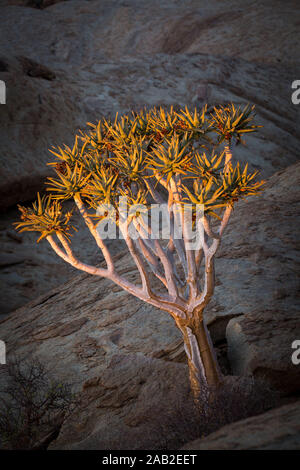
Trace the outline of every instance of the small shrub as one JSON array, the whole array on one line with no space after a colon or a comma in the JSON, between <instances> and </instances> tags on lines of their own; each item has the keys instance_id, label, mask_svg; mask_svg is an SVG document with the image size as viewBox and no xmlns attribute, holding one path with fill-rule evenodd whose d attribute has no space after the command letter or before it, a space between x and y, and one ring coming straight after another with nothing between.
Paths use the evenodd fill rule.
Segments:
<instances>
[{"instance_id":1,"label":"small shrub","mask_svg":"<svg viewBox=\"0 0 300 470\"><path fill-rule=\"evenodd\" d=\"M218 391L212 390L204 384L201 390L201 395L197 404L191 397L183 403L180 398L176 396L171 408L169 404L167 411L160 416L164 416L157 421L157 431L160 437L160 444L159 449L168 450L181 448L186 443L208 435L226 425L253 416L260 414L278 405L279 399L279 394L274 390L270 389L268 385L262 380L255 380L252 378L238 378L226 383Z\"/></svg>"},{"instance_id":2,"label":"small shrub","mask_svg":"<svg viewBox=\"0 0 300 470\"><path fill-rule=\"evenodd\" d=\"M24 361L14 359L7 367L7 381L0 391L0 448L9 449L39 449L46 448L49 444L58 434L60 427L77 405L77 400L71 389L71 385L61 383L52 379L46 367L39 360Z\"/></svg>"}]
</instances>

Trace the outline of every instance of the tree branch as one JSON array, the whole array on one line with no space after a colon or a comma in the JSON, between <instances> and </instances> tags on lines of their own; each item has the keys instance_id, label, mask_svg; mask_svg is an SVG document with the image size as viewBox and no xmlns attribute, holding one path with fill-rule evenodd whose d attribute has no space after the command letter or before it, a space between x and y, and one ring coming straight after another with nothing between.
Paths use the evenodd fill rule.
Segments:
<instances>
[{"instance_id":1,"label":"tree branch","mask_svg":"<svg viewBox=\"0 0 300 470\"><path fill-rule=\"evenodd\" d=\"M65 248L66 252L63 251L57 244L51 235L48 235L46 238L57 255L61 257L65 261L73 266L78 269L86 272L90 274L101 276L106 278L109 277L109 272L107 269L99 268L85 264L76 259L67 243L67 242L63 235L58 233L57 235L59 239Z\"/></svg>"},{"instance_id":2,"label":"tree branch","mask_svg":"<svg viewBox=\"0 0 300 470\"><path fill-rule=\"evenodd\" d=\"M128 233L128 229L132 219L128 219L123 223L120 222L119 226L124 238L131 255L139 271L141 277L142 283L142 288L144 293L150 297L151 291L150 283L145 265L141 257L135 247L134 243L132 239Z\"/></svg>"},{"instance_id":3,"label":"tree branch","mask_svg":"<svg viewBox=\"0 0 300 470\"><path fill-rule=\"evenodd\" d=\"M103 254L105 261L106 261L109 272L113 272L114 270L114 264L110 253L104 242L101 238L97 230L89 216L87 212L79 194L76 194L74 197L75 202L86 224L94 238L98 246L101 250Z\"/></svg>"},{"instance_id":4,"label":"tree branch","mask_svg":"<svg viewBox=\"0 0 300 470\"><path fill-rule=\"evenodd\" d=\"M160 259L164 269L165 277L167 281L168 291L172 299L178 298L178 290L175 282L174 275L170 261L166 255L166 254L158 239L155 238L153 242L154 243L155 253ZM145 226L143 219L141 220L141 225L144 229L147 235L149 235L151 240L152 231L150 226Z\"/></svg>"}]
</instances>

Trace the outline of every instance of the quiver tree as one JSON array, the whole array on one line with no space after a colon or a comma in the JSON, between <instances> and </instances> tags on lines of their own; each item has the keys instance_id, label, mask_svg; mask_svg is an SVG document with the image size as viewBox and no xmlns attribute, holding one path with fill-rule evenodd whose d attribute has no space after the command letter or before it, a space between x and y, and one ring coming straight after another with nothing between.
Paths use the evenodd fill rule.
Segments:
<instances>
[{"instance_id":1,"label":"quiver tree","mask_svg":"<svg viewBox=\"0 0 300 470\"><path fill-rule=\"evenodd\" d=\"M233 143L240 143L242 134L255 131L258 126L253 125L253 107L237 108L232 104L226 107L215 108L208 115L206 107L192 113L186 108L176 113L172 107L167 113L163 108L116 117L114 121L102 119L87 132L81 132L76 138L73 148L65 147L51 150L57 160L50 163L57 175L47 181L48 196L39 197L30 209L19 206L22 221L17 224L17 229L41 232L38 241L45 238L59 257L78 269L97 276L108 278L138 298L170 314L183 336L188 362L192 392L198 397L201 382L210 387L217 387L222 380L210 336L203 319L204 310L214 293L214 259L235 203L240 199L259 193L264 181L255 182L256 173L248 172L247 165L243 168L232 160ZM70 241L72 211L63 212L62 202L72 198L107 263L105 268L84 264L73 254ZM107 227L114 228L116 233L124 239L140 275L140 284L135 284L117 271L106 240ZM162 239L160 227L152 228L155 215L153 208L163 210L163 220L168 219L169 232L166 240Z\"/></svg>"}]
</instances>

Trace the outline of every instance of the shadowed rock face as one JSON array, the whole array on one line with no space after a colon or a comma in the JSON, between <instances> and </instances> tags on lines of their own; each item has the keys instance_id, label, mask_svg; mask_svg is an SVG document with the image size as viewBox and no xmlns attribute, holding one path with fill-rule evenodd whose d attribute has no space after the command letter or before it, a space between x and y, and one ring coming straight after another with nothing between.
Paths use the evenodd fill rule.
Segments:
<instances>
[{"instance_id":1,"label":"shadowed rock face","mask_svg":"<svg viewBox=\"0 0 300 470\"><path fill-rule=\"evenodd\" d=\"M115 62L92 64L76 71L62 71L53 66L49 68L23 56L14 60L7 58L9 69L1 74L7 86L7 105L0 107L2 153L0 167L2 177L0 185L1 207L5 208L17 202L29 200L42 185L42 180L51 173L46 164L51 158L48 148L66 143L70 145L79 128L86 128L86 121L95 121L103 115L113 115L117 112L127 112L131 109L139 110L144 106L162 105L168 107L172 105L183 107L187 105L193 107L232 101L236 104L257 103L257 122L264 126L260 132L248 138L246 147L238 148L238 154L241 161L248 160L254 168L262 170L264 176L269 176L275 171L296 161L297 149L299 145L297 107L290 102L290 86L295 75L285 67L259 66L237 59L231 60L198 54L193 56L179 55L157 55L151 58L123 58Z\"/></svg>"},{"instance_id":2,"label":"shadowed rock face","mask_svg":"<svg viewBox=\"0 0 300 470\"><path fill-rule=\"evenodd\" d=\"M294 340L300 337L299 303L299 279L297 274L299 269L299 241L296 228L299 215L299 197L300 167L298 163L271 178L263 195L238 207L231 221L216 262L220 285L216 289L215 301L217 310L216 314L217 321L224 315L238 315L228 323L226 331L229 359L234 375L253 375L264 377L275 387L285 393L294 393L300 390L300 367L292 364L291 356L293 351L291 346Z\"/></svg>"},{"instance_id":3,"label":"shadowed rock face","mask_svg":"<svg viewBox=\"0 0 300 470\"><path fill-rule=\"evenodd\" d=\"M50 6L54 5L62 1L70 1L68 0L2 0L3 6L13 6L11 5L17 6L21 6L40 9L46 8Z\"/></svg>"},{"instance_id":4,"label":"shadowed rock face","mask_svg":"<svg viewBox=\"0 0 300 470\"><path fill-rule=\"evenodd\" d=\"M222 1L203 2L187 1L183 10L181 0L140 2L136 0L110 2L101 0L57 2L43 1L45 9L24 7L27 1L1 2L0 15L0 79L7 84L7 104L0 107L0 209L32 198L48 174L49 148L53 145L70 144L78 128L84 128L86 121L95 121L103 116L156 105L195 106L210 105L232 101L236 104L256 103L258 124L265 126L257 134L249 137L246 147L238 149L238 158L261 170L265 178L279 170L283 170L271 178L262 197L238 205L225 235L216 265L217 286L215 295L206 312L206 319L215 342L227 341L231 369L234 374L263 376L284 394L294 393L300 388L299 368L291 364L291 343L300 336L296 307L299 303L296 280L298 244L296 230L299 213L299 164L295 165L299 152L299 108L291 103L291 83L299 77L298 2L263 1L246 5L238 0ZM80 275L65 283L76 272L53 255L46 242L34 247L32 234L16 235L10 224L18 216L14 209L2 217L0 231L3 255L0 261L3 286L1 312L6 313L43 293L40 297L10 315L0 323L0 338L7 342L9 358L12 353L29 358L34 354L51 366L56 376L72 382L81 395L85 408L78 418L65 423L52 447L84 449L154 447L160 439L152 416L167 413L164 404L187 396L188 380L181 338L170 318L130 296L106 280ZM255 423L241 444L242 448L268 448L293 445L293 438L286 440L280 435L272 436L275 421L297 439L295 424L289 411L279 412L273 419L266 418L266 435L259 433L256 442L247 441L255 433ZM91 244L86 232L80 230L74 241L87 262L100 263L102 259ZM118 265L133 280L136 276L130 258L123 253L118 244L112 244L113 254L119 258ZM235 448L241 428L237 427L224 447ZM288 423L285 429L282 420Z\"/></svg>"},{"instance_id":5,"label":"shadowed rock face","mask_svg":"<svg viewBox=\"0 0 300 470\"><path fill-rule=\"evenodd\" d=\"M62 2L53 0L5 0L0 3L3 7L3 36L12 41L9 49L14 49L16 39L14 33L21 24L28 39L19 47L33 53L36 60L44 58L52 62L81 65L88 60L98 62L102 57L117 59L125 56L152 55L159 53L173 54L182 53L202 53L234 58L239 58L259 63L282 63L292 65L297 62L300 40L296 33L299 25L299 3L295 0L289 0L284 4L279 0L266 0L253 2L246 4L240 0L227 0L225 5L222 0L214 0L207 2L196 0L173 0L151 0L145 3L138 0L119 0L112 2L108 0L71 0ZM38 3L46 6L52 3L58 3L43 10L16 7L12 5L24 5ZM13 26L11 19L12 15L16 18ZM44 34L46 26L48 31Z\"/></svg>"},{"instance_id":6,"label":"shadowed rock face","mask_svg":"<svg viewBox=\"0 0 300 470\"><path fill-rule=\"evenodd\" d=\"M67 86L65 92L61 89L60 79L51 68L26 56L19 56L14 58L7 56L4 59L8 69L0 74L0 79L4 80L6 85L6 105L1 105L0 112L1 132L0 130L1 144L0 172L1 178L0 191L1 205L2 209L21 201L28 201L38 189L43 188L43 181L49 173L49 169L45 164L50 154L48 149L53 145L66 141L71 143L70 137L81 123L84 116L77 105L75 105Z\"/></svg>"},{"instance_id":7,"label":"shadowed rock face","mask_svg":"<svg viewBox=\"0 0 300 470\"><path fill-rule=\"evenodd\" d=\"M242 162L249 161L252 168L261 170L264 177L268 177L275 171L295 162L299 153L298 108L290 102L290 83L292 76L287 67L260 66L237 59L226 59L200 54L189 56L180 54L172 56L163 55L141 58L123 58L115 62L108 60L89 65L75 72L71 70L67 73L53 66L49 73L55 73L55 80L25 75L20 59L7 59L8 71L1 73L6 78L9 98L7 104L0 107L0 128L2 152L0 162L0 205L5 206L30 199L42 186L42 180L51 172L45 163L52 158L47 149L54 145L71 144L77 128L84 127L86 121L96 121L100 115L140 108L145 105L161 104L165 106L178 105L202 106L205 102L216 103L231 100L236 104L250 102L257 103L257 122L265 126L256 134L248 137L246 147L236 148L236 155ZM11 224L18 219L18 212L14 209L2 217L0 229L3 256L13 258L13 268L6 264L0 274L5 286L0 305L3 314L23 305L29 300L64 281L73 270L54 257L47 243L35 244L35 234L19 234L19 243L14 236L14 230ZM96 252L85 240L86 232L75 235L75 241L81 239L78 245L90 261ZM16 254L20 262L14 263Z\"/></svg>"},{"instance_id":8,"label":"shadowed rock face","mask_svg":"<svg viewBox=\"0 0 300 470\"><path fill-rule=\"evenodd\" d=\"M295 161L299 142L298 132L299 118L297 107L291 103L291 83L297 78L298 50L297 2L264 2L245 7L235 0L227 2L225 11L223 2L214 0L206 7L194 1L185 2L184 10L180 1L157 2L121 1L114 2L97 0L84 2L72 0L67 2L60 2L45 9L37 9L13 5L1 7L0 54L7 65L0 73L7 86L7 104L0 107L1 138L0 187L0 209L33 198L49 171L45 165L49 158L48 150L51 146L71 143L78 129L84 127L87 121L94 121L102 116L153 105L201 106L206 102L213 104L232 101L237 104L251 102L257 105L258 122L266 127L258 135L249 139L249 148L242 149L242 160L247 159L267 176ZM15 2L23 6L27 2Z\"/></svg>"},{"instance_id":9,"label":"shadowed rock face","mask_svg":"<svg viewBox=\"0 0 300 470\"><path fill-rule=\"evenodd\" d=\"M186 397L188 389L188 373L180 335L168 315L144 304L106 280L83 274L58 287L11 314L0 325L0 338L6 341L9 358L12 353L27 358L35 354L55 370L55 376L74 383L85 404L85 409L75 421L66 422L52 448L127 448L149 448L157 444L158 434L152 430L154 414L164 413L162 404L174 401L176 396ZM297 288L295 277L296 261L294 254L298 243L294 229L299 210L297 206L299 182L299 163L273 176L268 183L265 193L253 202L241 202L237 207L224 239L216 265L217 284L215 297L207 311L206 318L215 341L224 338L226 322L229 357L234 373L263 377L283 393L288 394L297 392L300 383L299 368L291 363L291 342L300 335L299 320L296 314ZM122 250L116 257L118 268L125 270L132 281L138 277L131 260ZM237 323L242 332L237 341L235 333Z\"/></svg>"},{"instance_id":10,"label":"shadowed rock face","mask_svg":"<svg viewBox=\"0 0 300 470\"><path fill-rule=\"evenodd\" d=\"M180 336L168 315L145 305L110 283L102 279L80 275L67 284L32 302L27 310L10 317L14 324L15 335L13 341L11 325L5 321L0 326L1 338L6 337L9 351L8 356L13 353L28 358L35 354L50 367L55 376L74 384L74 389L80 391L84 409L76 419L62 431L61 442L57 444L58 448L100 449L115 448L122 446L146 448L150 445L158 445L159 436L151 426L154 410L158 413L162 412L163 403L171 403L178 394L184 399L188 392L188 375ZM118 263L119 269L126 266L130 279L136 278L128 257L120 256Z\"/></svg>"},{"instance_id":11,"label":"shadowed rock face","mask_svg":"<svg viewBox=\"0 0 300 470\"><path fill-rule=\"evenodd\" d=\"M184 446L182 450L248 450L252 449L263 450L299 450L300 444L300 401L270 411L264 414L228 425L204 439L198 439Z\"/></svg>"}]
</instances>

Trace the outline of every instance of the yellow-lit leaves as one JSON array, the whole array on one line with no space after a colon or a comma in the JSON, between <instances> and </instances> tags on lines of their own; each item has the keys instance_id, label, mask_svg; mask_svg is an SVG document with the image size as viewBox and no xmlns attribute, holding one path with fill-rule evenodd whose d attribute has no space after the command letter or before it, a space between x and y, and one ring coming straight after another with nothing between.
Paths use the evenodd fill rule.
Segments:
<instances>
[{"instance_id":1,"label":"yellow-lit leaves","mask_svg":"<svg viewBox=\"0 0 300 470\"><path fill-rule=\"evenodd\" d=\"M206 213L213 216L218 217L218 215L215 211L228 205L233 206L235 202L246 197L258 194L263 190L264 181L255 182L254 180L258 172L248 173L248 165L246 165L242 171L238 162L234 168L231 164L226 167L226 172L221 171L217 174L213 175L209 178L197 178L193 183L193 191L184 186L184 190L188 197L188 200L195 204L203 204ZM211 161L221 167L221 162L214 157ZM210 163L205 156L205 161L206 167Z\"/></svg>"},{"instance_id":2,"label":"yellow-lit leaves","mask_svg":"<svg viewBox=\"0 0 300 470\"><path fill-rule=\"evenodd\" d=\"M210 160L206 155L206 152L201 155L198 153L195 154L193 163L191 171L194 175L200 178L204 181L209 181L211 178L216 181L220 176L220 174L223 169L224 151L219 155L213 155Z\"/></svg>"},{"instance_id":3,"label":"yellow-lit leaves","mask_svg":"<svg viewBox=\"0 0 300 470\"><path fill-rule=\"evenodd\" d=\"M171 178L176 174L186 175L188 171L192 168L191 162L193 155L189 146L189 142L184 139L180 139L178 135L174 135L171 140L167 140L164 144L158 144L153 148L151 153L147 152L148 156L147 161L147 167L158 179L165 178L167 185Z\"/></svg>"},{"instance_id":4,"label":"yellow-lit leaves","mask_svg":"<svg viewBox=\"0 0 300 470\"><path fill-rule=\"evenodd\" d=\"M120 193L123 198L126 198L126 203L129 207L135 205L141 205L145 206L143 210L147 211L148 210L148 206L147 197L148 192L146 189L142 188L134 188L134 184L133 187L130 187L120 188Z\"/></svg>"},{"instance_id":5,"label":"yellow-lit leaves","mask_svg":"<svg viewBox=\"0 0 300 470\"><path fill-rule=\"evenodd\" d=\"M206 120L205 113L206 115L207 107L206 105L199 113L196 108L192 114L186 106L184 111L180 111L180 113L175 113L178 119L174 126L176 131L180 130L191 133L196 137L197 136L199 137L201 133L203 137L207 130L205 126Z\"/></svg>"},{"instance_id":6,"label":"yellow-lit leaves","mask_svg":"<svg viewBox=\"0 0 300 470\"><path fill-rule=\"evenodd\" d=\"M99 166L96 173L94 173L82 191L82 195L86 200L91 208L96 210L100 204L110 204L114 205L116 201L119 194L118 177L119 177L118 172L114 168L114 167L104 164Z\"/></svg>"},{"instance_id":7,"label":"yellow-lit leaves","mask_svg":"<svg viewBox=\"0 0 300 470\"><path fill-rule=\"evenodd\" d=\"M87 143L86 141L82 146L78 146L78 137L76 135L74 145L71 150L71 148L65 145L63 148L57 146L57 149L53 150L50 149L50 152L58 158L60 162L51 162L47 164L52 166L56 169L64 168L68 167L73 170L76 163L83 163L85 159L85 151Z\"/></svg>"},{"instance_id":8,"label":"yellow-lit leaves","mask_svg":"<svg viewBox=\"0 0 300 470\"><path fill-rule=\"evenodd\" d=\"M62 200L66 200L74 197L78 193L82 191L91 175L90 173L87 175L85 174L83 165L76 162L73 170L68 166L65 167L65 171L63 173L56 168L56 172L59 178L48 178L49 183L47 187L47 191L51 191L55 193L53 196L54 199Z\"/></svg>"},{"instance_id":9,"label":"yellow-lit leaves","mask_svg":"<svg viewBox=\"0 0 300 470\"><path fill-rule=\"evenodd\" d=\"M218 134L218 142L220 143L225 140L229 142L235 137L238 143L242 142L241 138L242 134L256 131L257 128L262 127L251 124L254 117L254 106L246 105L242 111L240 107L235 107L233 103L226 106L221 106L218 108L214 107L214 112L210 114L209 127Z\"/></svg>"},{"instance_id":10,"label":"yellow-lit leaves","mask_svg":"<svg viewBox=\"0 0 300 470\"><path fill-rule=\"evenodd\" d=\"M70 232L69 234L71 228L76 229L72 226L68 224L72 215L72 210L63 214L61 205L57 200L53 200L50 195L41 197L38 192L36 202L34 202L31 208L26 208L18 204L19 211L21 212L21 222L15 223L16 227L20 232L27 231L34 231L41 232L41 236L37 239L38 243L40 240L53 233L62 233L69 240Z\"/></svg>"},{"instance_id":11,"label":"yellow-lit leaves","mask_svg":"<svg viewBox=\"0 0 300 470\"><path fill-rule=\"evenodd\" d=\"M232 205L240 199L260 193L263 189L264 181L255 182L254 180L258 172L248 173L248 164L246 164L243 171L241 171L240 165L239 163L233 168L231 164L229 166L223 174L222 183L223 190L222 197L228 204Z\"/></svg>"},{"instance_id":12,"label":"yellow-lit leaves","mask_svg":"<svg viewBox=\"0 0 300 470\"><path fill-rule=\"evenodd\" d=\"M225 206L226 206L226 202L221 199L222 189L220 185L216 183L213 178L208 179L210 180L204 182L201 180L195 180L193 184L193 192L189 190L185 185L183 188L189 199L183 201L185 202L190 202L193 204L204 204L204 211L207 215L211 215L215 217L219 218L218 214L214 211Z\"/></svg>"},{"instance_id":13,"label":"yellow-lit leaves","mask_svg":"<svg viewBox=\"0 0 300 470\"><path fill-rule=\"evenodd\" d=\"M224 170L224 153L214 153L209 157L210 148L215 148L224 140L229 143L234 137L239 143L243 134L255 131L259 127L252 124L254 107L248 105L243 109L231 105L217 107L207 118L207 107L192 111L187 108L175 112L172 107L168 110L161 108L154 108L121 116L116 115L114 119L102 119L96 124L89 124L90 130L81 133L77 136L73 147L64 146L50 151L57 157L55 162L48 163L55 169L56 177L47 179L47 188L52 194L52 200L67 200L80 195L95 213L100 204L109 204L116 208L120 196L126 196L129 204L147 204L147 194L145 189L149 183L148 178L153 178L167 189L179 187L178 195L184 189L186 196L184 201L204 204L207 213L217 216L218 209L234 204L238 199L258 193L262 188L263 182L254 183L255 174L248 174L247 167L242 171L238 164L234 169L229 163ZM22 207L23 226L33 230L35 213ZM58 203L51 201L52 215L59 213ZM206 153L199 152L199 143L203 147L204 142L208 149ZM36 211L41 210L41 200L38 196ZM191 184L181 185L189 178L194 185L193 191ZM217 142L212 140L213 134L217 135ZM46 211L50 218L50 205ZM48 228L52 224L44 221Z\"/></svg>"},{"instance_id":14,"label":"yellow-lit leaves","mask_svg":"<svg viewBox=\"0 0 300 470\"><path fill-rule=\"evenodd\" d=\"M145 151L145 147L143 144L143 139L139 139L139 142L133 139L131 145L126 145L120 148L115 151L115 156L113 160L113 164L117 169L120 176L124 179L128 181L135 182L142 184L143 179L145 176L146 158Z\"/></svg>"},{"instance_id":15,"label":"yellow-lit leaves","mask_svg":"<svg viewBox=\"0 0 300 470\"><path fill-rule=\"evenodd\" d=\"M160 142L166 138L170 138L174 134L176 122L178 121L178 118L172 107L169 112L165 111L161 106L159 109L154 108L150 110L147 116L148 120L148 125L150 134L154 142Z\"/></svg>"}]
</instances>

